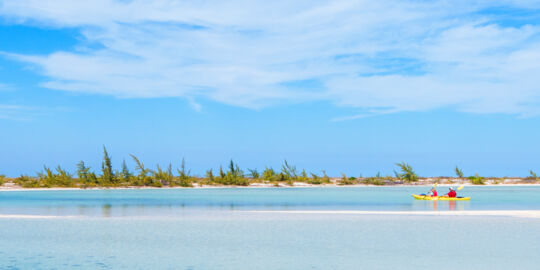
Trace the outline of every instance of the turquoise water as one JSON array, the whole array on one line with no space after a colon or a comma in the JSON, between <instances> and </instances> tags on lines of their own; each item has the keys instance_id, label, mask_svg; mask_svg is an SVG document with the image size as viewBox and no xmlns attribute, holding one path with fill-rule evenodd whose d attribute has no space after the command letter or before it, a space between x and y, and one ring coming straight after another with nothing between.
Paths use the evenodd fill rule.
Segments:
<instances>
[{"instance_id":1,"label":"turquoise water","mask_svg":"<svg viewBox=\"0 0 540 270\"><path fill-rule=\"evenodd\" d=\"M158 189L136 190L73 190L51 191L22 191L0 192L0 214L92 215L116 216L149 215L170 215L180 211L191 210L342 210L390 210L394 211L453 210L540 210L540 186L520 187L502 187L498 186L480 187L474 186L463 189L458 195L472 197L471 201L446 202L420 201L412 199L411 194L425 193L429 187L348 187L326 188L235 188L197 189ZM440 192L447 190L447 187L440 187Z\"/></svg>"},{"instance_id":2,"label":"turquoise water","mask_svg":"<svg viewBox=\"0 0 540 270\"><path fill-rule=\"evenodd\" d=\"M0 218L0 269L416 269L429 266L441 269L538 269L537 251L540 245L540 219L487 216L443 216L304 214L248 211L244 210L356 210L423 211L436 209L440 211L495 210L540 210L540 187L466 187L461 194L473 197L471 202L442 202L414 201L409 194L426 192L426 187L348 187L342 188L214 189L125 190L47 191L0 192L0 215L13 214L57 215L52 219Z\"/></svg>"}]
</instances>

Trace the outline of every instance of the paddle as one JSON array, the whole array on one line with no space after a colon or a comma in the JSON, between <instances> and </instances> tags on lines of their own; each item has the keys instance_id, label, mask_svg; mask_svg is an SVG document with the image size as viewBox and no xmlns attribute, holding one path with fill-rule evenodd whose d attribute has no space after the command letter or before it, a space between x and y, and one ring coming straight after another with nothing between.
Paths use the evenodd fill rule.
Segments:
<instances>
[{"instance_id":1,"label":"paddle","mask_svg":"<svg viewBox=\"0 0 540 270\"><path fill-rule=\"evenodd\" d=\"M457 188L458 191L464 188L464 185L462 185ZM456 197L459 198L464 198L462 197Z\"/></svg>"}]
</instances>

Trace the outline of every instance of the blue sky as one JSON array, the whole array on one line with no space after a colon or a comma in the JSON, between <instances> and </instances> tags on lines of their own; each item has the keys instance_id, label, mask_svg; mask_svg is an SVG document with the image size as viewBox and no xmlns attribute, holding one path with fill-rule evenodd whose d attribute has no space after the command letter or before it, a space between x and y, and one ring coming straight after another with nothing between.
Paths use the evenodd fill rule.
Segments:
<instances>
[{"instance_id":1,"label":"blue sky","mask_svg":"<svg viewBox=\"0 0 540 270\"><path fill-rule=\"evenodd\" d=\"M279 167L284 159L315 173L325 170L330 174L368 175L392 173L396 162L407 161L423 176L452 175L457 164L469 175L476 173L495 176L526 176L529 169L540 170L540 78L540 1L293 1L115 1L111 0L79 1L0 0L0 175L33 174L45 165L53 167L59 164L71 170L80 159L99 169L102 147L106 144L116 166L133 154L150 166L157 164L178 166L183 156L194 173L201 174L208 168L217 168L232 158L244 168Z\"/></svg>"}]
</instances>

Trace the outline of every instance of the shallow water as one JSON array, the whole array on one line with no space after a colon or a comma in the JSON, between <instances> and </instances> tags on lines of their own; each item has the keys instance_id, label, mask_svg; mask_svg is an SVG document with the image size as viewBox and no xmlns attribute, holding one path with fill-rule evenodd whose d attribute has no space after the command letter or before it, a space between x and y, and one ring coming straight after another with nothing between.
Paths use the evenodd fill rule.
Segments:
<instances>
[{"instance_id":1,"label":"shallow water","mask_svg":"<svg viewBox=\"0 0 540 270\"><path fill-rule=\"evenodd\" d=\"M154 215L174 215L187 210L325 210L421 211L430 210L446 211L451 210L540 210L540 186L525 187L521 186L505 187L494 186L478 187L474 186L463 189L458 195L472 197L471 201L421 201L412 199L411 194L425 193L429 187L345 187L323 188L242 188L182 189L118 190L71 190L49 191L22 191L0 192L0 214L23 214L113 216ZM441 193L448 188L440 187Z\"/></svg>"},{"instance_id":2,"label":"shallow water","mask_svg":"<svg viewBox=\"0 0 540 270\"><path fill-rule=\"evenodd\" d=\"M540 220L535 218L484 216L427 216L395 215L316 214L249 211L244 210L365 210L388 211L419 211L434 210L434 202L412 200L411 193L425 192L426 187L342 187L336 188L220 189L124 190L46 191L0 192L0 215L12 214L57 215L52 219L0 218L0 269L416 269L429 266L441 269L538 269L537 251L540 243ZM466 187L461 194L473 197L471 202L437 202L437 211L498 210L540 210L540 187Z\"/></svg>"},{"instance_id":3,"label":"shallow water","mask_svg":"<svg viewBox=\"0 0 540 270\"><path fill-rule=\"evenodd\" d=\"M253 214L227 212L216 216L189 216L169 218L154 217L138 218L108 218L36 220L13 219L0 221L0 269L65 269L69 268L90 269L415 269L429 265L435 266L439 269L538 269L538 258L535 254L540 240L540 227L536 219L462 217L458 218L440 217L315 215Z\"/></svg>"}]
</instances>

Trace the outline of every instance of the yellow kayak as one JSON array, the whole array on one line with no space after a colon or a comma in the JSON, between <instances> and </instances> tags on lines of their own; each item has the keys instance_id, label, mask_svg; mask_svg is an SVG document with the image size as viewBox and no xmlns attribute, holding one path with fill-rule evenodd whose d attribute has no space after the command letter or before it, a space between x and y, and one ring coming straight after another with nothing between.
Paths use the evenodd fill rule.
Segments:
<instances>
[{"instance_id":1,"label":"yellow kayak","mask_svg":"<svg viewBox=\"0 0 540 270\"><path fill-rule=\"evenodd\" d=\"M466 201L470 200L470 197L454 197L438 196L434 196L418 195L414 194L412 195L415 199L422 200L431 200L450 201Z\"/></svg>"}]
</instances>

